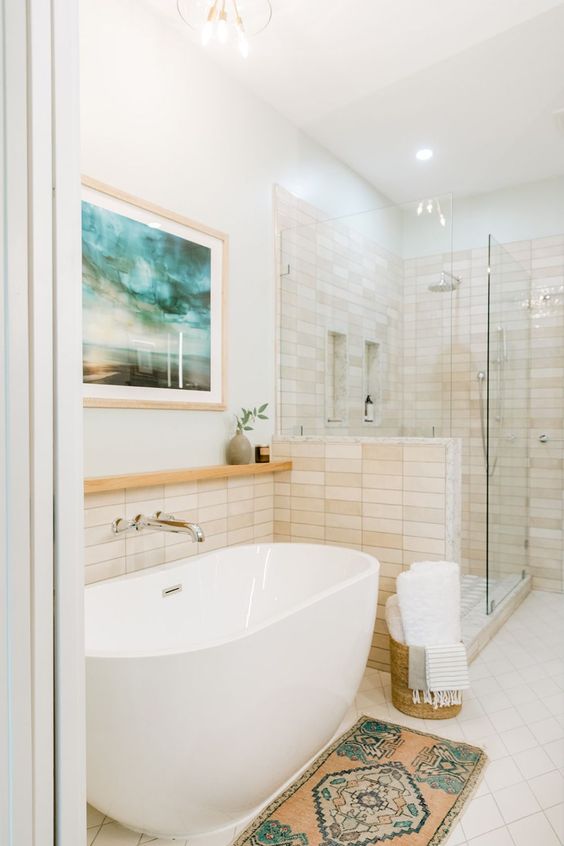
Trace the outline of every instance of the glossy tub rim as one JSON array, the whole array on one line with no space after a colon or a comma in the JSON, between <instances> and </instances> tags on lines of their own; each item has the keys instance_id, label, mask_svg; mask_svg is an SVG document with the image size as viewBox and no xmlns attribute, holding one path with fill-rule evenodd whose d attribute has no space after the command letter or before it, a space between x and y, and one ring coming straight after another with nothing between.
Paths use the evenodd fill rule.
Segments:
<instances>
[{"instance_id":1,"label":"glossy tub rim","mask_svg":"<svg viewBox=\"0 0 564 846\"><path fill-rule=\"evenodd\" d=\"M330 544L320 544L277 542L246 544L224 547L194 556L190 556L165 564L131 573L85 586L85 607L89 593L106 591L112 588L115 584L134 581L145 578L156 577L168 572L201 562L211 556L243 551L247 549L258 550L271 547L308 550L312 553L330 549L352 554L356 557L364 560L367 566L360 572L350 577L337 581L329 587L314 593L307 599L289 606L284 610L273 614L265 620L240 631L192 644L187 642L155 650L134 651L130 649L121 651L96 649L88 647L87 606L85 610L85 656L89 659L119 660L164 657L207 650L219 647L228 643L245 639L268 627L321 601L332 594L380 572L380 561L369 553L349 547Z\"/></svg>"}]
</instances>

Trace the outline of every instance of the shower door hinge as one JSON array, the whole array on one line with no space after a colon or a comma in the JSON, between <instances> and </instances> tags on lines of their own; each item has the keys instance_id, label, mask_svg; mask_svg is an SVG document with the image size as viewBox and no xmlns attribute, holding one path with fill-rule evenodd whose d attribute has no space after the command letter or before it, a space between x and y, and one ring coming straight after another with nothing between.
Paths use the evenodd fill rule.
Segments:
<instances>
[{"instance_id":1,"label":"shower door hinge","mask_svg":"<svg viewBox=\"0 0 564 846\"><path fill-rule=\"evenodd\" d=\"M525 538L524 541L524 548L528 550L529 548L529 538Z\"/></svg>"},{"instance_id":2,"label":"shower door hinge","mask_svg":"<svg viewBox=\"0 0 564 846\"><path fill-rule=\"evenodd\" d=\"M493 613L495 609L496 603L494 599L493 598L490 602L490 614L494 614Z\"/></svg>"},{"instance_id":3,"label":"shower door hinge","mask_svg":"<svg viewBox=\"0 0 564 846\"><path fill-rule=\"evenodd\" d=\"M523 581L524 579L525 581L527 574L527 573L525 569L522 569L521 577Z\"/></svg>"}]
</instances>

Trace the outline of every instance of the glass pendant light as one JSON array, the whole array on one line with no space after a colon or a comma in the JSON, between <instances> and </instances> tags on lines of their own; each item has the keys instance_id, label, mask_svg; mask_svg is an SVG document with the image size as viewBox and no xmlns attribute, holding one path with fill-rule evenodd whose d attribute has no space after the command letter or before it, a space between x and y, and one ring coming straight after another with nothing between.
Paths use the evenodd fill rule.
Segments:
<instances>
[{"instance_id":1,"label":"glass pendant light","mask_svg":"<svg viewBox=\"0 0 564 846\"><path fill-rule=\"evenodd\" d=\"M194 31L198 33L203 47L216 43L221 46L226 45L232 42L236 44L242 57L247 58L249 54L249 40L267 27L272 17L272 8L270 0L177 0L178 12L185 23Z\"/></svg>"}]
</instances>

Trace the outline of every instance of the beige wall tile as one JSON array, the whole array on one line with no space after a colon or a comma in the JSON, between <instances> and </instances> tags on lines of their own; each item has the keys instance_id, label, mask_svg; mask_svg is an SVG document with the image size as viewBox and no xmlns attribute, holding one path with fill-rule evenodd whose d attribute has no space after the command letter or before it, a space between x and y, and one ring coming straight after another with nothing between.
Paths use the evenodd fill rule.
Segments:
<instances>
[{"instance_id":1,"label":"beige wall tile","mask_svg":"<svg viewBox=\"0 0 564 846\"><path fill-rule=\"evenodd\" d=\"M360 503L362 499L362 489L359 487L346 487L328 486L325 488L326 496L333 501L341 500Z\"/></svg>"},{"instance_id":2,"label":"beige wall tile","mask_svg":"<svg viewBox=\"0 0 564 846\"><path fill-rule=\"evenodd\" d=\"M403 455L403 448L401 445L379 444L370 444L364 443L362 447L364 460L402 461Z\"/></svg>"},{"instance_id":3,"label":"beige wall tile","mask_svg":"<svg viewBox=\"0 0 564 846\"><path fill-rule=\"evenodd\" d=\"M126 562L125 557L118 557L110 560L92 564L85 567L85 583L88 584L117 577L126 574Z\"/></svg>"},{"instance_id":4,"label":"beige wall tile","mask_svg":"<svg viewBox=\"0 0 564 846\"><path fill-rule=\"evenodd\" d=\"M362 457L362 444L341 444L327 443L325 447L325 454L327 461L327 469L335 469L330 466L331 460L346 461L360 461ZM353 472L360 472L357 469Z\"/></svg>"},{"instance_id":5,"label":"beige wall tile","mask_svg":"<svg viewBox=\"0 0 564 846\"><path fill-rule=\"evenodd\" d=\"M84 494L84 504L86 510L99 507L114 505L121 505L125 504L125 490L118 490L96 493Z\"/></svg>"},{"instance_id":6,"label":"beige wall tile","mask_svg":"<svg viewBox=\"0 0 564 846\"><path fill-rule=\"evenodd\" d=\"M156 486L149 486L127 489L125 491L125 500L126 504L133 503L142 503L146 501L150 501L157 500L162 501L164 498L164 486L160 485Z\"/></svg>"},{"instance_id":7,"label":"beige wall tile","mask_svg":"<svg viewBox=\"0 0 564 846\"><path fill-rule=\"evenodd\" d=\"M125 540L122 538L109 543L105 543L85 548L84 554L86 567L95 564L117 558L121 558L125 556Z\"/></svg>"}]
</instances>

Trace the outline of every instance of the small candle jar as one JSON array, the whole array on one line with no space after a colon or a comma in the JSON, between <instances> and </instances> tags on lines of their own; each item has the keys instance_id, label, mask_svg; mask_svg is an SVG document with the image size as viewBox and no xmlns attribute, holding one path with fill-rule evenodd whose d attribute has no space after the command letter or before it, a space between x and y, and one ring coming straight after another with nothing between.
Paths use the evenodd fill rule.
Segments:
<instances>
[{"instance_id":1,"label":"small candle jar","mask_svg":"<svg viewBox=\"0 0 564 846\"><path fill-rule=\"evenodd\" d=\"M267 445L256 445L255 448L255 463L270 463L270 447Z\"/></svg>"}]
</instances>

